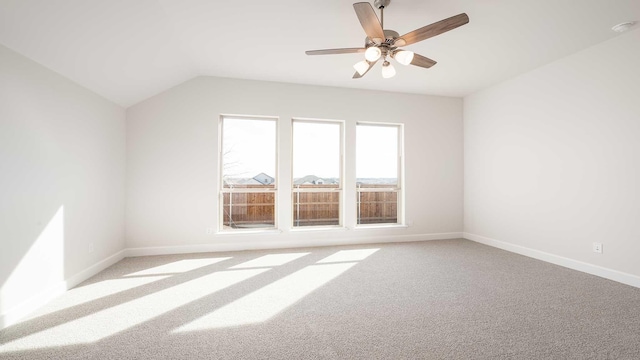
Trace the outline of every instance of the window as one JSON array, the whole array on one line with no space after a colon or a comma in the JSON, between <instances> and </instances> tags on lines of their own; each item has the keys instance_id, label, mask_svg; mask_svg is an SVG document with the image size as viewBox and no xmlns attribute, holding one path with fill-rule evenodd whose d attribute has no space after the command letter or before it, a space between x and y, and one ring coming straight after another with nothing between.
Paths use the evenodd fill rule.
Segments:
<instances>
[{"instance_id":1,"label":"window","mask_svg":"<svg viewBox=\"0 0 640 360\"><path fill-rule=\"evenodd\" d=\"M402 223L400 209L401 196L402 150L402 125L387 125L363 123L358 123L356 127L356 169L357 203L357 225L372 224L395 224Z\"/></svg>"},{"instance_id":2,"label":"window","mask_svg":"<svg viewBox=\"0 0 640 360\"><path fill-rule=\"evenodd\" d=\"M276 205L277 177L276 150L277 139L276 130L277 120L272 118L258 118L235 116L222 116L220 126L220 172L221 176L220 199L220 230L241 229L272 228L276 226Z\"/></svg>"},{"instance_id":3,"label":"window","mask_svg":"<svg viewBox=\"0 0 640 360\"><path fill-rule=\"evenodd\" d=\"M293 120L293 161L292 165L293 179L292 189L293 221L293 227L316 226L338 226L342 224L341 205L343 196L342 191L342 138L343 126L342 122L332 121L321 121Z\"/></svg>"},{"instance_id":4,"label":"window","mask_svg":"<svg viewBox=\"0 0 640 360\"><path fill-rule=\"evenodd\" d=\"M324 227L392 225L404 223L403 164L403 124L359 123L347 124L343 121L296 119L291 120L291 148L286 143L279 149L286 152L278 155L278 127L278 118L223 115L220 119L219 132L220 185L219 190L219 231L235 231L245 229L273 229L278 227L278 208L285 204L279 213L291 216L285 223L283 227L296 229ZM291 176L291 194L278 194L279 174L277 164L278 157L287 164L291 158L291 168L283 169L286 176ZM355 160L355 167L345 168L345 152L351 161ZM355 142L345 143L345 131L355 136ZM345 175L348 182L345 190ZM345 204L345 199L354 199Z\"/></svg>"}]
</instances>

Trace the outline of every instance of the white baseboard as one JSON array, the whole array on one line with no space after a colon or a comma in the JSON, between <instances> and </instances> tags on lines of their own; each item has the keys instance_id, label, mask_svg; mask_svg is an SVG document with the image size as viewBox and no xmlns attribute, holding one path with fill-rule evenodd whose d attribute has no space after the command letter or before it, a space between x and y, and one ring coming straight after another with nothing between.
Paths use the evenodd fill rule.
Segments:
<instances>
[{"instance_id":1,"label":"white baseboard","mask_svg":"<svg viewBox=\"0 0 640 360\"><path fill-rule=\"evenodd\" d=\"M599 266L537 250L474 234L463 232L463 238L483 244L501 249L561 266L586 273L632 286L640 288L640 277L638 276Z\"/></svg>"},{"instance_id":2,"label":"white baseboard","mask_svg":"<svg viewBox=\"0 0 640 360\"><path fill-rule=\"evenodd\" d=\"M74 287L124 258L124 250L119 252L93 265L66 279L55 284L35 295L4 313L0 315L0 329L8 327L16 323L29 314L61 295L68 290Z\"/></svg>"},{"instance_id":3,"label":"white baseboard","mask_svg":"<svg viewBox=\"0 0 640 360\"><path fill-rule=\"evenodd\" d=\"M151 256L160 255L166 255L190 253L235 251L273 249L314 247L344 245L355 245L381 243L404 242L422 241L455 239L462 238L463 232L453 232L449 233L424 234L414 235L367 236L356 238L328 238L303 240L263 241L246 241L240 242L233 239L206 244L179 246L149 247L129 248L125 250L125 257Z\"/></svg>"},{"instance_id":4,"label":"white baseboard","mask_svg":"<svg viewBox=\"0 0 640 360\"><path fill-rule=\"evenodd\" d=\"M125 258L124 257L125 252L126 251L122 250L97 263L66 279L65 284L67 290L72 288L95 275L111 266Z\"/></svg>"}]
</instances>

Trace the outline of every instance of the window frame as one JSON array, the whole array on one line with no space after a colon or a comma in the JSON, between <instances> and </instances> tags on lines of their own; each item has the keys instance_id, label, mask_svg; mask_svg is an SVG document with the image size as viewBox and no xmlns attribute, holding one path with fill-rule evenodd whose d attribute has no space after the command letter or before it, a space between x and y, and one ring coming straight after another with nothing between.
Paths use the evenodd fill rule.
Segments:
<instances>
[{"instance_id":1,"label":"window frame","mask_svg":"<svg viewBox=\"0 0 640 360\"><path fill-rule=\"evenodd\" d=\"M354 171L356 198L356 211L355 228L361 228L389 227L398 226L405 226L405 205L404 166L404 123L398 123L363 122L359 121L355 123L356 135L355 157L356 165ZM357 134L358 126L389 127L397 128L397 180L395 186L391 185L387 187L373 188L362 188L358 185L357 168ZM361 192L392 192L396 193L397 201L396 209L397 213L397 218L395 223L380 223L360 224L360 214Z\"/></svg>"},{"instance_id":2,"label":"window frame","mask_svg":"<svg viewBox=\"0 0 640 360\"><path fill-rule=\"evenodd\" d=\"M220 114L218 121L218 180L219 184L218 189L218 211L217 232L226 234L231 233L264 232L277 231L279 228L278 217L279 177L279 165L278 161L279 141L279 117L275 116L243 115L229 114ZM229 119L263 121L273 121L274 125L275 141L273 150L275 155L274 172L275 181L271 184L273 188L249 188L234 192L232 186L225 188L224 183L224 122L225 118ZM224 197L227 192L231 200L233 193L273 193L274 201L274 222L273 226L258 227L242 229L234 228L225 228L224 221L225 216L224 211Z\"/></svg>"},{"instance_id":3,"label":"window frame","mask_svg":"<svg viewBox=\"0 0 640 360\"><path fill-rule=\"evenodd\" d=\"M291 150L290 154L291 162L291 177L290 181L291 187L291 222L290 220L291 231L319 230L328 229L340 229L344 228L345 201L345 167L345 122L344 120L291 117ZM297 187L294 183L294 138L295 136L294 123L337 124L339 127L339 178L338 187L334 189L326 188L303 188ZM324 225L296 226L296 208L295 203L297 194L302 193L311 193L314 192L338 192L338 224L332 225Z\"/></svg>"}]
</instances>

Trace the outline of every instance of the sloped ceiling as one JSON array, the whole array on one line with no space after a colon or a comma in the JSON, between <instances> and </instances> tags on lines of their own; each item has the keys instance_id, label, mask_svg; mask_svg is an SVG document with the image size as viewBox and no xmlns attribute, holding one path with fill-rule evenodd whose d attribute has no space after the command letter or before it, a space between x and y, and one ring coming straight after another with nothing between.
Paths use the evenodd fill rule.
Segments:
<instances>
[{"instance_id":1,"label":"sloped ceiling","mask_svg":"<svg viewBox=\"0 0 640 360\"><path fill-rule=\"evenodd\" d=\"M381 79L379 65L362 79L352 80L353 64L362 59L362 54L306 56L304 50L363 46L365 36L352 7L352 1L265 0L0 0L0 43L63 75L114 102L126 107L196 76L202 75L449 96L464 96L616 36L610 27L623 21L640 20L640 0L393 0L385 12L385 28L396 30L401 34L462 12L469 14L470 24L407 48L439 62L430 69L398 65L396 78Z\"/></svg>"}]
</instances>

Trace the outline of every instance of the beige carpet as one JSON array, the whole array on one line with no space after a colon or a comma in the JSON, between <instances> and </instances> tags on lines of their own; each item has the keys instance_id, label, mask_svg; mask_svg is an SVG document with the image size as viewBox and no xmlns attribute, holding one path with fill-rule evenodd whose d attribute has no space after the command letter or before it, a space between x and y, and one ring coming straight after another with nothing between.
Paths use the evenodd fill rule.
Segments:
<instances>
[{"instance_id":1,"label":"beige carpet","mask_svg":"<svg viewBox=\"0 0 640 360\"><path fill-rule=\"evenodd\" d=\"M0 332L0 359L434 359L640 359L640 289L627 286L464 240L264 251L128 258L75 288L22 322Z\"/></svg>"}]
</instances>

